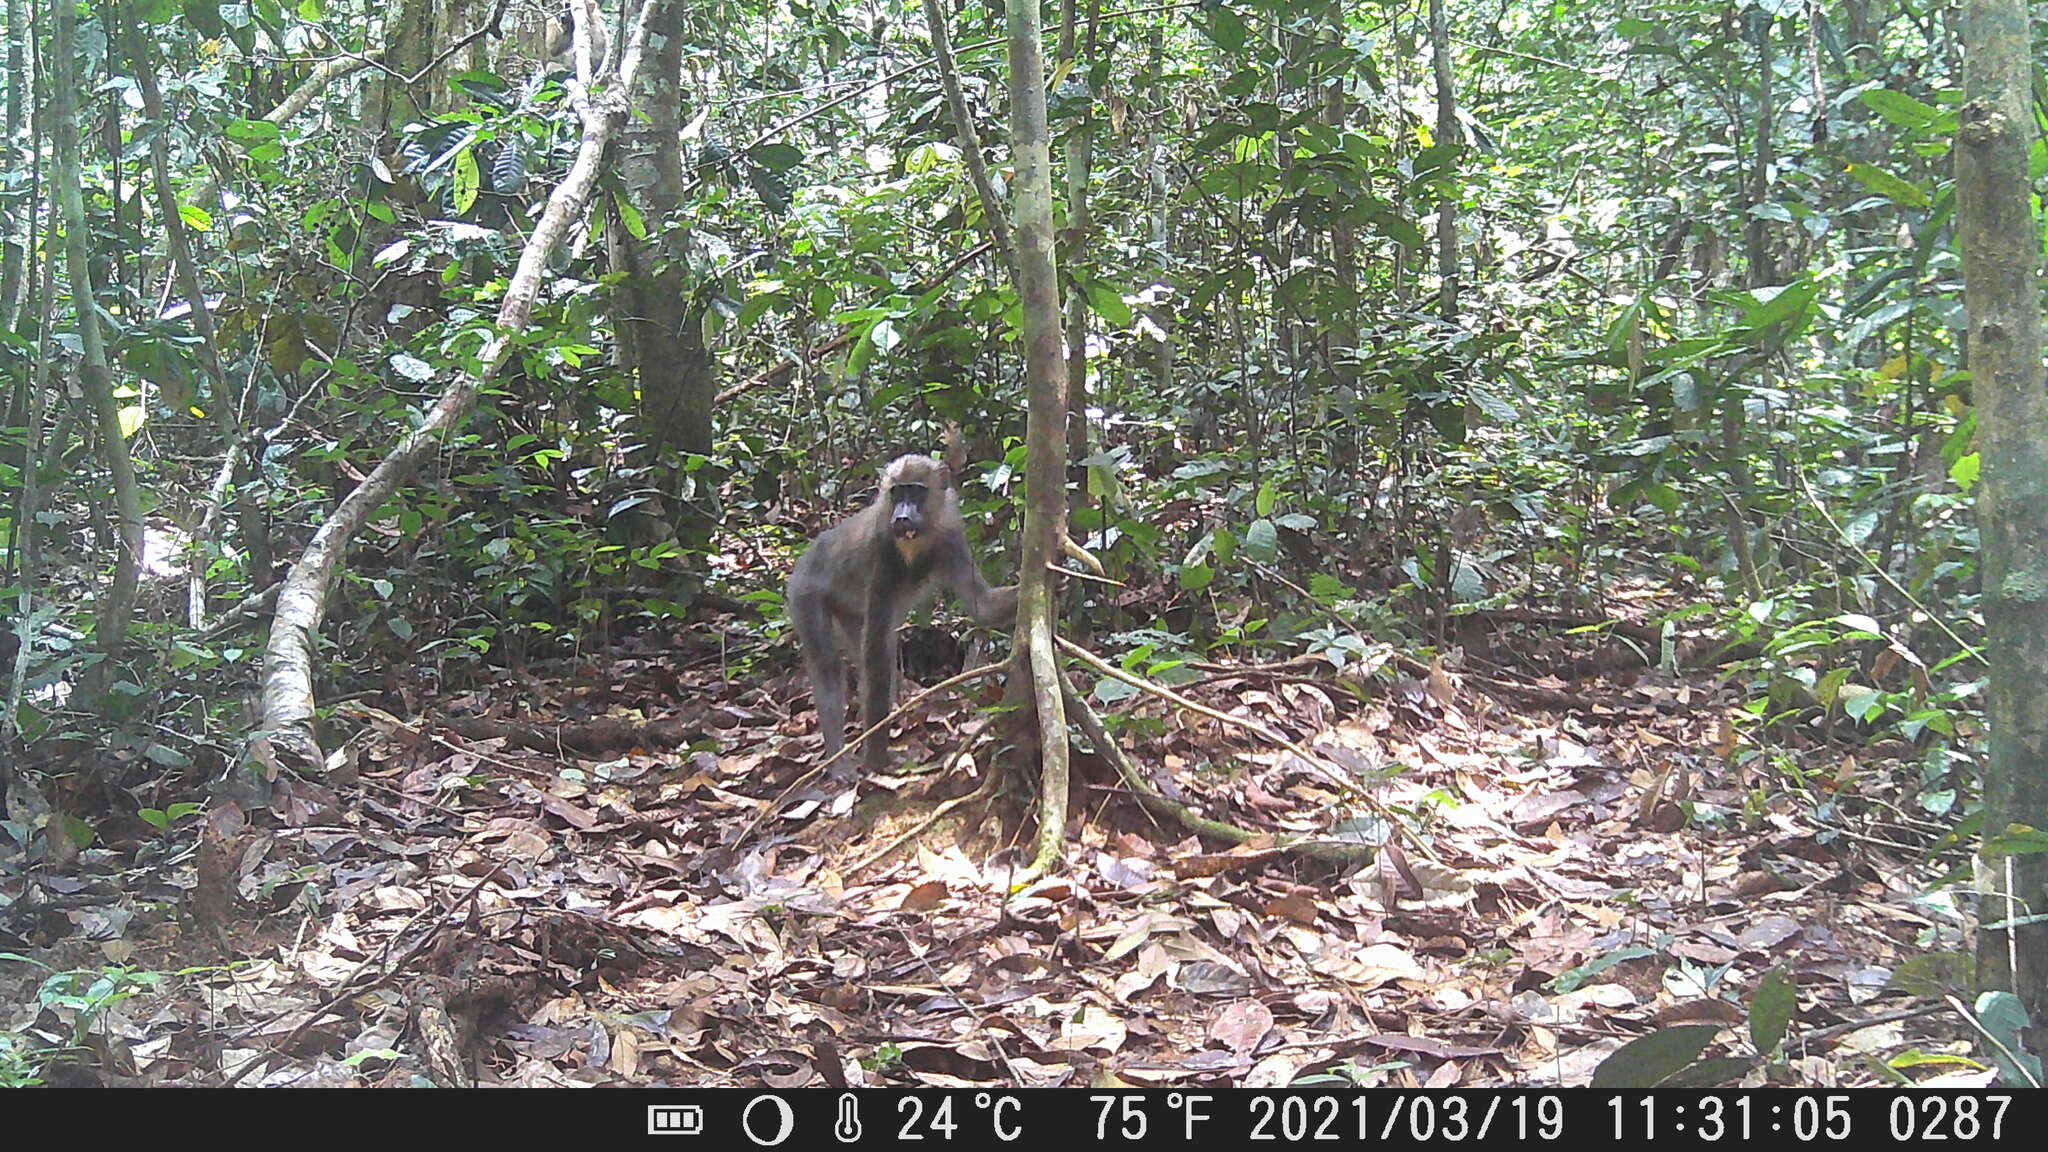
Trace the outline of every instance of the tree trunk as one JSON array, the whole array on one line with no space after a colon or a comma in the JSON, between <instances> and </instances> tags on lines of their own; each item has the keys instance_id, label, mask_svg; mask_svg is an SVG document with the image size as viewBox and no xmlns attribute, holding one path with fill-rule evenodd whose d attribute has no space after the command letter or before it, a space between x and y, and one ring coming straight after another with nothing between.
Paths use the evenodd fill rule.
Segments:
<instances>
[{"instance_id":1,"label":"tree trunk","mask_svg":"<svg viewBox=\"0 0 2048 1152\"><path fill-rule=\"evenodd\" d=\"M500 370L526 327L551 256L587 206L598 179L608 142L627 114L624 98L616 88L593 94L585 80L571 81L569 98L582 126L581 142L569 172L553 192L523 250L500 307L492 335L479 352L476 373L460 373L428 411L420 426L405 435L361 484L344 497L311 538L279 589L261 680L262 716L250 753L265 777L285 760L316 768L324 761L314 732L313 643L324 616L333 578L349 541L468 413L482 387ZM647 26L643 17L619 67L629 89ZM587 59L588 22L577 20L580 59Z\"/></svg>"},{"instance_id":2,"label":"tree trunk","mask_svg":"<svg viewBox=\"0 0 2048 1152\"><path fill-rule=\"evenodd\" d=\"M141 498L101 333L91 269L90 239L83 197L77 93L92 89L76 72L76 5L57 3L50 70L55 161L51 181L62 216L69 288L82 349L80 368L81 384L94 418L98 444L113 489L116 521L114 566L111 583L103 595L98 610L98 648L111 656L125 641L137 594L144 533Z\"/></svg>"},{"instance_id":3,"label":"tree trunk","mask_svg":"<svg viewBox=\"0 0 2048 1152\"><path fill-rule=\"evenodd\" d=\"M0 112L0 170L20 171L27 166L23 159L16 159L14 143L23 125L25 105L24 90L32 86L33 81L25 64L25 40L34 34L23 0L6 0L6 63L8 79L4 112ZM15 330L28 246L17 239L11 228L0 238L0 328ZM33 213L24 211L20 214L22 232L28 231Z\"/></svg>"},{"instance_id":4,"label":"tree trunk","mask_svg":"<svg viewBox=\"0 0 2048 1152\"><path fill-rule=\"evenodd\" d=\"M1077 509L1085 509L1089 501L1085 460L1091 455L1088 416L1089 397L1086 348L1089 330L1089 303L1083 285L1077 277L1068 284L1065 325L1065 348L1067 435L1066 456ZM1102 64L1098 58L1100 0L1089 0L1085 49L1085 71L1080 72L1089 88L1080 123L1069 137L1065 158L1067 194L1067 250L1077 265L1089 250L1091 223L1088 188L1091 177L1095 107L1094 94ZM1071 57L1077 50L1073 0L1068 0L1068 18L1062 32L1061 54ZM1091 265L1087 273L1092 277L1096 271Z\"/></svg>"},{"instance_id":5,"label":"tree trunk","mask_svg":"<svg viewBox=\"0 0 2048 1152\"><path fill-rule=\"evenodd\" d=\"M1053 230L1053 208L1042 45L1035 4L1010 3L1008 13L1015 218L1019 250L1018 281L1028 400L1025 522L1016 645L1037 722L1041 769L1040 820L1031 872L1042 873L1062 858L1068 806L1068 735L1054 643L1054 587L1050 568L1059 560L1065 528L1065 473L1066 423L1060 307Z\"/></svg>"},{"instance_id":6,"label":"tree trunk","mask_svg":"<svg viewBox=\"0 0 2048 1152\"><path fill-rule=\"evenodd\" d=\"M198 356L212 390L207 401L221 439L222 457L206 500L200 526L191 539L188 580L188 624L196 629L205 625L205 592L208 554L213 551L214 535L241 450L236 394L219 357L216 335L170 173L166 121L148 38L132 15L123 22L126 53L142 99L144 117L151 126L150 157L153 185L174 275L187 303L193 326L199 337Z\"/></svg>"},{"instance_id":7,"label":"tree trunk","mask_svg":"<svg viewBox=\"0 0 2048 1152\"><path fill-rule=\"evenodd\" d=\"M717 377L701 331L709 299L689 281L688 231L673 225L681 205L685 181L679 139L684 86L682 74L685 4L682 0L651 0L648 21L650 50L635 80L632 103L642 114L621 129L618 169L621 181L646 227L643 239L620 227L607 229L614 269L623 274L614 294L614 314L624 362L635 370L638 383L641 433L648 445L647 462L663 480L666 521L633 534L639 541L673 533L689 551L707 548L714 521L715 487L698 471L669 471L675 452L703 457L711 452Z\"/></svg>"},{"instance_id":8,"label":"tree trunk","mask_svg":"<svg viewBox=\"0 0 2048 1152\"><path fill-rule=\"evenodd\" d=\"M1447 19L1443 0L1429 0L1429 17L1436 99L1436 147L1457 152L1460 135L1457 123ZM1438 215L1439 314L1447 323L1457 317L1459 289L1458 276L1459 263L1456 224L1457 194L1449 193L1440 201Z\"/></svg>"},{"instance_id":9,"label":"tree trunk","mask_svg":"<svg viewBox=\"0 0 2048 1152\"><path fill-rule=\"evenodd\" d=\"M2048 671L2048 442L2039 274L2041 231L2032 209L2028 160L2035 136L2029 18L2025 0L1974 0L1966 6L1964 96L1955 161L1958 237L1965 279L1969 363L1980 417L1982 582L1990 661L1990 761L1986 777L1985 849L1980 859L1986 899L1977 955L1980 990L2009 990L2024 1001L2036 1053L2048 1037L2048 922L2048 853L2001 855L1995 845L2012 824L2041 828L2048 810L2048 695L2040 686ZM1992 925L2030 918L2035 922L2000 928Z\"/></svg>"},{"instance_id":10,"label":"tree trunk","mask_svg":"<svg viewBox=\"0 0 2048 1152\"><path fill-rule=\"evenodd\" d=\"M986 161L960 79L957 62L954 58L945 14L937 0L922 0L942 84L955 125L964 161L982 211L985 227L1005 272L1014 279L1017 274L1017 261L1014 242L1005 209L995 193L987 170Z\"/></svg>"}]
</instances>

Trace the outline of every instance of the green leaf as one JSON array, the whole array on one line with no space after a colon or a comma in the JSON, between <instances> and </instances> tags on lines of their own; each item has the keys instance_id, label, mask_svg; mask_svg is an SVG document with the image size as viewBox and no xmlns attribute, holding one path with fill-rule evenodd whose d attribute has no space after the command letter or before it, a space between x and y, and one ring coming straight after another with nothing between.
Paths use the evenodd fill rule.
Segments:
<instances>
[{"instance_id":1,"label":"green leaf","mask_svg":"<svg viewBox=\"0 0 2048 1152\"><path fill-rule=\"evenodd\" d=\"M90 847L96 835L91 825L83 820L74 816L63 816L62 827L65 834L79 849Z\"/></svg>"},{"instance_id":2,"label":"green leaf","mask_svg":"<svg viewBox=\"0 0 2048 1152\"><path fill-rule=\"evenodd\" d=\"M1865 105L1896 126L1910 130L1930 128L1943 118L1943 111L1892 89L1872 88L1859 93L1859 98Z\"/></svg>"},{"instance_id":3,"label":"green leaf","mask_svg":"<svg viewBox=\"0 0 2048 1152\"><path fill-rule=\"evenodd\" d=\"M758 164L776 174L787 172L803 161L805 154L803 150L785 142L771 142L752 149L748 154Z\"/></svg>"},{"instance_id":4,"label":"green leaf","mask_svg":"<svg viewBox=\"0 0 2048 1152\"><path fill-rule=\"evenodd\" d=\"M1227 53L1234 54L1241 52L1245 44L1247 32L1243 19L1227 7L1217 7L1210 15L1208 21L1201 25L1203 30L1216 45Z\"/></svg>"},{"instance_id":5,"label":"green leaf","mask_svg":"<svg viewBox=\"0 0 2048 1152\"><path fill-rule=\"evenodd\" d=\"M230 138L247 142L268 141L276 140L280 135L279 125L266 120L254 119L242 119L228 122L224 130Z\"/></svg>"},{"instance_id":6,"label":"green leaf","mask_svg":"<svg viewBox=\"0 0 2048 1152\"><path fill-rule=\"evenodd\" d=\"M1563 994L1576 990L1594 975L1618 964L1634 959L1654 955L1653 949L1640 946L1625 946L1561 973L1547 985L1558 993Z\"/></svg>"},{"instance_id":7,"label":"green leaf","mask_svg":"<svg viewBox=\"0 0 2048 1152\"><path fill-rule=\"evenodd\" d=\"M2027 1013L2023 1002L2011 992L1993 991L1980 995L1972 1007L1977 1021L1989 1035L2000 1042L1991 1054L2008 1084L2039 1086L2043 1083L2043 1070L2039 1058L2026 1050Z\"/></svg>"},{"instance_id":8,"label":"green leaf","mask_svg":"<svg viewBox=\"0 0 2048 1152\"><path fill-rule=\"evenodd\" d=\"M1214 569L1205 564L1183 565L1179 577L1179 585L1183 590L1198 591L1208 586L1214 579Z\"/></svg>"},{"instance_id":9,"label":"green leaf","mask_svg":"<svg viewBox=\"0 0 2048 1152\"><path fill-rule=\"evenodd\" d=\"M1086 287L1087 298L1093 311L1112 327L1121 329L1129 326L1133 320L1133 311L1123 300L1120 292L1110 286L1090 282Z\"/></svg>"},{"instance_id":10,"label":"green leaf","mask_svg":"<svg viewBox=\"0 0 2048 1152\"><path fill-rule=\"evenodd\" d=\"M1265 563L1271 563L1277 555L1277 528L1269 519L1261 517L1253 522L1246 531L1244 545L1247 553L1255 560Z\"/></svg>"},{"instance_id":11,"label":"green leaf","mask_svg":"<svg viewBox=\"0 0 2048 1152\"><path fill-rule=\"evenodd\" d=\"M1903 206L1924 209L1931 204L1928 195L1919 187L1889 172L1869 164L1853 163L1847 166L1848 174L1869 189Z\"/></svg>"},{"instance_id":12,"label":"green leaf","mask_svg":"<svg viewBox=\"0 0 2048 1152\"><path fill-rule=\"evenodd\" d=\"M1819 282L1811 278L1803 278L1787 285L1754 289L1750 294L1756 303L1745 308L1745 320L1753 326L1761 328L1788 320L1802 312L1815 298L1819 289Z\"/></svg>"},{"instance_id":13,"label":"green leaf","mask_svg":"<svg viewBox=\"0 0 2048 1152\"><path fill-rule=\"evenodd\" d=\"M649 232L642 213L628 200L622 196L615 199L621 220L629 233L635 240L644 240Z\"/></svg>"},{"instance_id":14,"label":"green leaf","mask_svg":"<svg viewBox=\"0 0 2048 1152\"><path fill-rule=\"evenodd\" d=\"M764 293L748 298L742 306L735 321L735 327L738 333L744 334L764 315L772 308L784 302L785 298L779 293Z\"/></svg>"},{"instance_id":15,"label":"green leaf","mask_svg":"<svg viewBox=\"0 0 2048 1152\"><path fill-rule=\"evenodd\" d=\"M1255 498L1255 510L1257 517L1269 517L1277 499L1277 491L1269 480L1262 485Z\"/></svg>"},{"instance_id":16,"label":"green leaf","mask_svg":"<svg viewBox=\"0 0 2048 1152\"><path fill-rule=\"evenodd\" d=\"M1797 1005L1796 990L1782 968L1773 968L1760 982L1750 1002L1749 1029L1752 1042L1759 1054L1768 1056L1776 1051L1782 1042Z\"/></svg>"},{"instance_id":17,"label":"green leaf","mask_svg":"<svg viewBox=\"0 0 2048 1152\"><path fill-rule=\"evenodd\" d=\"M1950 479L1965 495L1975 486L1980 474L1980 458L1978 453L1969 453L1956 461L1949 470Z\"/></svg>"},{"instance_id":18,"label":"green leaf","mask_svg":"<svg viewBox=\"0 0 2048 1152\"><path fill-rule=\"evenodd\" d=\"M219 13L220 0L184 0L183 10L186 21L204 40L218 39L223 33L224 25Z\"/></svg>"},{"instance_id":19,"label":"green leaf","mask_svg":"<svg viewBox=\"0 0 2048 1152\"><path fill-rule=\"evenodd\" d=\"M467 214L475 203L480 185L480 174L473 150L469 148L463 148L456 157L452 206L457 214Z\"/></svg>"},{"instance_id":20,"label":"green leaf","mask_svg":"<svg viewBox=\"0 0 2048 1152\"><path fill-rule=\"evenodd\" d=\"M2048 850L2048 833L2028 825L2012 822L2001 832L1986 838L1983 847L1985 856L2004 856L2037 854Z\"/></svg>"},{"instance_id":21,"label":"green leaf","mask_svg":"<svg viewBox=\"0 0 2048 1152\"><path fill-rule=\"evenodd\" d=\"M144 751L144 756L151 761L168 767L179 768L189 767L192 763L190 757L179 751L162 744L152 743Z\"/></svg>"},{"instance_id":22,"label":"green leaf","mask_svg":"<svg viewBox=\"0 0 2048 1152\"><path fill-rule=\"evenodd\" d=\"M1692 1063L1721 1030L1715 1025L1681 1025L1660 1030L1631 1041L1608 1056L1593 1073L1589 1087L1604 1090L1633 1090L1650 1088Z\"/></svg>"}]
</instances>

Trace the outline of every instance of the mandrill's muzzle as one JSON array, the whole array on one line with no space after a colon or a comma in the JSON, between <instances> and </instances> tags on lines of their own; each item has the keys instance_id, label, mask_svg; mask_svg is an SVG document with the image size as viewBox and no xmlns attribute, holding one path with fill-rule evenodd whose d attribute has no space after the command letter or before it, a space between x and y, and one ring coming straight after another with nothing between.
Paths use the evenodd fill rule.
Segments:
<instances>
[{"instance_id":1,"label":"mandrill's muzzle","mask_svg":"<svg viewBox=\"0 0 2048 1152\"><path fill-rule=\"evenodd\" d=\"M892 521L892 535L899 540L913 540L918 537L920 530L919 525L914 519L903 518Z\"/></svg>"}]
</instances>

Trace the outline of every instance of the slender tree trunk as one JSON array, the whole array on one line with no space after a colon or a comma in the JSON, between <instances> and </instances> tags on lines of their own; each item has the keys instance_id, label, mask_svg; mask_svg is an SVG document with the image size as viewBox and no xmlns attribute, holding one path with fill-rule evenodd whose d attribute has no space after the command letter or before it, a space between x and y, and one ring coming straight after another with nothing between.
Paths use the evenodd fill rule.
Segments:
<instances>
[{"instance_id":1,"label":"slender tree trunk","mask_svg":"<svg viewBox=\"0 0 2048 1152\"><path fill-rule=\"evenodd\" d=\"M1065 526L1065 414L1060 307L1054 246L1053 211L1043 54L1036 5L1013 2L1007 8L1015 204L1025 370L1028 399L1025 524L1016 644L1037 721L1041 766L1039 822L1032 872L1043 872L1063 856L1068 803L1068 737L1054 639L1055 590L1050 569L1060 559Z\"/></svg>"},{"instance_id":2,"label":"slender tree trunk","mask_svg":"<svg viewBox=\"0 0 2048 1152\"><path fill-rule=\"evenodd\" d=\"M2004 855L1995 850L1999 838L2014 824L2040 828L2048 817L2048 659L2048 436L2048 381L2044 381L2040 283L2041 227L2032 210L2029 159L2035 136L2029 17L2026 0L1970 0L1965 9L1964 97L1956 156L1957 223L1965 281L1969 361L1980 416L1982 573L1985 621L1990 651L1990 762L1986 777L1985 848L1979 864L1989 897L1982 914L1991 924L2034 919L2019 926L1979 930L1979 988L2008 990L2021 998L2030 1019L2034 1052L2048 1041L2048 922L2048 854Z\"/></svg>"},{"instance_id":3,"label":"slender tree trunk","mask_svg":"<svg viewBox=\"0 0 2048 1152\"><path fill-rule=\"evenodd\" d=\"M59 253L45 243L41 265L40 286L34 297L38 308L36 362L23 386L27 388L27 429L23 454L22 482L16 510L16 536L11 549L16 570L18 641L0 713L0 749L8 753L0 761L10 760L17 742L21 703L27 682L33 630L26 626L33 618L36 589L40 574L40 540L37 530L37 513L40 505L41 447L53 361L50 316L52 308L54 272ZM0 797L9 784L5 765L0 763ZM37 231L32 221L28 231L29 249L34 250Z\"/></svg>"},{"instance_id":4,"label":"slender tree trunk","mask_svg":"<svg viewBox=\"0 0 2048 1152\"><path fill-rule=\"evenodd\" d=\"M922 0L942 84L954 122L964 161L982 211L984 224L1004 271L1014 279L1017 274L1017 258L1007 214L994 189L988 173L985 157L961 81L957 63L953 55L946 16L938 0Z\"/></svg>"},{"instance_id":5,"label":"slender tree trunk","mask_svg":"<svg viewBox=\"0 0 2048 1152\"><path fill-rule=\"evenodd\" d=\"M82 348L80 367L81 384L94 418L99 448L113 489L115 508L115 553L111 583L101 597L98 613L98 648L111 655L119 650L125 640L137 595L144 531L141 497L116 397L99 322L90 258L90 238L83 197L77 93L92 90L77 73L75 4L56 3L50 67L55 162L51 184L62 215L69 289Z\"/></svg>"},{"instance_id":6,"label":"slender tree trunk","mask_svg":"<svg viewBox=\"0 0 2048 1152\"><path fill-rule=\"evenodd\" d=\"M1068 228L1067 250L1078 265L1089 248L1092 225L1089 201L1095 109L1094 93L1101 65L1098 59L1100 0L1089 0L1085 53L1076 66L1087 69L1082 74L1089 88L1080 123L1069 137L1065 157ZM1069 283L1065 323L1067 454L1070 476L1076 483L1074 498L1077 508L1086 508L1089 499L1084 461L1091 455L1088 416L1089 397L1086 348L1089 332L1089 301L1079 278ZM1062 34L1062 52L1070 54L1076 50L1071 18Z\"/></svg>"},{"instance_id":7,"label":"slender tree trunk","mask_svg":"<svg viewBox=\"0 0 2048 1152\"><path fill-rule=\"evenodd\" d=\"M5 108L0 113L0 169L17 170L25 166L15 156L15 142L23 125L26 102L24 92L34 84L25 64L25 40L34 34L25 0L6 0L6 56L7 78ZM11 228L0 237L0 328L15 330L22 291L27 250L26 242L18 241ZM23 234L29 231L34 212L26 209L20 213L20 227ZM32 195L28 203L35 203Z\"/></svg>"},{"instance_id":8,"label":"slender tree trunk","mask_svg":"<svg viewBox=\"0 0 2048 1152\"><path fill-rule=\"evenodd\" d=\"M501 304L493 334L478 353L478 370L459 374L425 415L421 425L405 435L367 477L343 499L313 535L280 588L262 673L262 715L250 753L263 777L286 761L316 768L324 762L312 724L315 713L313 644L327 607L327 597L347 544L373 514L465 418L482 388L504 365L528 323L552 254L587 207L600 174L606 147L627 113L622 92L616 87L593 93L586 62L568 97L582 124L582 138L570 170L554 191L527 241ZM620 66L625 88L629 90L647 30L644 9ZM589 61L589 22L578 14L578 61Z\"/></svg>"},{"instance_id":9,"label":"slender tree trunk","mask_svg":"<svg viewBox=\"0 0 2048 1152\"><path fill-rule=\"evenodd\" d=\"M1436 103L1436 147L1456 151L1461 135L1457 121L1445 0L1429 0L1429 28L1432 50ZM1450 192L1440 203L1438 211L1438 230L1439 315L1446 321L1456 320L1459 291L1458 273L1459 263L1456 223L1457 195Z\"/></svg>"},{"instance_id":10,"label":"slender tree trunk","mask_svg":"<svg viewBox=\"0 0 2048 1152\"><path fill-rule=\"evenodd\" d=\"M167 134L169 130L146 36L132 15L123 22L126 51L143 102L143 114L151 129L150 156L153 185L174 275L189 308L192 323L199 337L198 358L208 377L211 393L208 403L221 439L222 456L215 480L208 493L199 529L192 536L188 581L188 624L195 629L204 626L207 557L213 550L214 534L241 451L237 397L220 359L213 318L207 304L169 167Z\"/></svg>"}]
</instances>

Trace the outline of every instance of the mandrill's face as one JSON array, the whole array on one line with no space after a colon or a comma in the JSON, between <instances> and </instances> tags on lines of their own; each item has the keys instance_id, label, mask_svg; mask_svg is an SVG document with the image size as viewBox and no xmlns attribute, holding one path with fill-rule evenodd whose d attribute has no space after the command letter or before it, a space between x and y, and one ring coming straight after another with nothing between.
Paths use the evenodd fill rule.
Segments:
<instances>
[{"instance_id":1,"label":"mandrill's face","mask_svg":"<svg viewBox=\"0 0 2048 1152\"><path fill-rule=\"evenodd\" d=\"M898 541L915 541L924 530L925 504L929 494L929 485L919 482L900 482L890 486L889 498L892 506L891 533Z\"/></svg>"}]
</instances>

